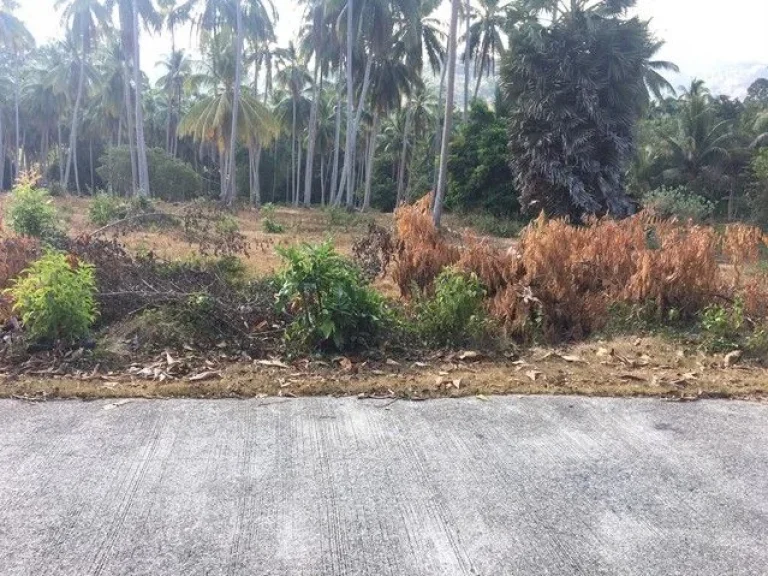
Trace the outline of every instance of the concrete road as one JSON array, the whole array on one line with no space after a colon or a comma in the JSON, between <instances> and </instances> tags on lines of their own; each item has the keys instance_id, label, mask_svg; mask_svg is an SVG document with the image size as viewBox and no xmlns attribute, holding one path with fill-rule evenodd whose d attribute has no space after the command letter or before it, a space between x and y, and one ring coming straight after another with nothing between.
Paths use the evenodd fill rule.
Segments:
<instances>
[{"instance_id":1,"label":"concrete road","mask_svg":"<svg viewBox=\"0 0 768 576\"><path fill-rule=\"evenodd\" d=\"M0 576L207 575L407 576L585 574L722 576L768 574L768 406L735 402L668 403L663 401L514 397L416 403L326 399L229 401L56 402L38 405L11 401L0 402Z\"/></svg>"}]
</instances>

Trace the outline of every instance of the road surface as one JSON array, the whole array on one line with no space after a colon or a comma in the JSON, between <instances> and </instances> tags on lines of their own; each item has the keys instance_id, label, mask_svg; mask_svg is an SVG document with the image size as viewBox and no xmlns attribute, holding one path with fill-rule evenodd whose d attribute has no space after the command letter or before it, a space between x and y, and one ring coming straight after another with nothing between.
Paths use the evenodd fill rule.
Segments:
<instances>
[{"instance_id":1,"label":"road surface","mask_svg":"<svg viewBox=\"0 0 768 576\"><path fill-rule=\"evenodd\" d=\"M768 575L768 405L711 401L683 404L652 400L621 400L533 397L509 397L408 403L345 399L194 401L0 402L0 575L5 576L235 576L310 576L595 575Z\"/></svg>"}]
</instances>

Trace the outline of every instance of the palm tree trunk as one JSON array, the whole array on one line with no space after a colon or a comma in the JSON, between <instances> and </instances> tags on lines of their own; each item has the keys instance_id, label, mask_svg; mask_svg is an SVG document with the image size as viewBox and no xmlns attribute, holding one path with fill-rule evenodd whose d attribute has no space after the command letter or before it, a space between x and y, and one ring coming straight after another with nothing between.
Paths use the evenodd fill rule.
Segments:
<instances>
[{"instance_id":1,"label":"palm tree trunk","mask_svg":"<svg viewBox=\"0 0 768 576\"><path fill-rule=\"evenodd\" d=\"M297 199L296 176L296 159L297 137L296 129L297 121L297 106L295 97L293 97L292 108L292 127L291 150L291 171L290 182L292 198L292 203L295 203Z\"/></svg>"},{"instance_id":2,"label":"palm tree trunk","mask_svg":"<svg viewBox=\"0 0 768 576\"><path fill-rule=\"evenodd\" d=\"M339 170L340 160L341 138L341 117L342 95L342 85L341 75L339 75L337 90L337 99L335 125L334 152L332 172L329 193L330 191L329 203L334 205L336 196L340 194Z\"/></svg>"},{"instance_id":3,"label":"palm tree trunk","mask_svg":"<svg viewBox=\"0 0 768 576\"><path fill-rule=\"evenodd\" d=\"M294 195L294 206L298 207L299 205L301 184L301 169L303 153L303 147L299 138L297 143L298 155L297 163L296 168L296 187Z\"/></svg>"},{"instance_id":4,"label":"palm tree trunk","mask_svg":"<svg viewBox=\"0 0 768 576\"><path fill-rule=\"evenodd\" d=\"M89 141L89 157L90 177L90 181L91 193L94 194L95 192L95 186L94 167L93 144L93 137Z\"/></svg>"},{"instance_id":5,"label":"palm tree trunk","mask_svg":"<svg viewBox=\"0 0 768 576\"><path fill-rule=\"evenodd\" d=\"M442 127L444 118L439 111L443 109L443 99L447 69L447 63L443 61L440 84L438 104L436 118L436 127L433 151L432 152L435 159L432 182L432 189L436 186L438 178L439 166L439 160L438 153L441 148L442 138Z\"/></svg>"},{"instance_id":6,"label":"palm tree trunk","mask_svg":"<svg viewBox=\"0 0 768 576\"><path fill-rule=\"evenodd\" d=\"M76 161L77 129L79 112L82 100L85 76L85 61L87 49L84 41L82 48L82 55L80 62L78 84L77 92L73 110L72 124L71 127L69 148L66 163L63 186L68 188L73 158ZM77 176L77 169L75 165L75 177L77 184L78 193L79 191L79 184Z\"/></svg>"},{"instance_id":7,"label":"palm tree trunk","mask_svg":"<svg viewBox=\"0 0 768 576\"><path fill-rule=\"evenodd\" d=\"M321 153L320 164L320 175L321 197L321 206L325 206L326 200L325 195L326 197L325 172L325 155Z\"/></svg>"},{"instance_id":8,"label":"palm tree trunk","mask_svg":"<svg viewBox=\"0 0 768 576\"><path fill-rule=\"evenodd\" d=\"M0 191L5 190L5 139L4 126L3 121L2 114L0 114Z\"/></svg>"},{"instance_id":9,"label":"palm tree trunk","mask_svg":"<svg viewBox=\"0 0 768 576\"><path fill-rule=\"evenodd\" d=\"M140 51L138 25L138 15L137 0L132 0L133 16L132 21L134 76L134 81L136 93L135 109L137 164L139 180L139 195L147 197L151 195L144 129L143 106L140 61Z\"/></svg>"},{"instance_id":10,"label":"palm tree trunk","mask_svg":"<svg viewBox=\"0 0 768 576\"><path fill-rule=\"evenodd\" d=\"M252 154L252 164L251 168L252 172L252 185L250 197L251 204L256 207L259 207L261 203L260 168L262 152L262 144L260 139L256 137L253 147Z\"/></svg>"},{"instance_id":11,"label":"palm tree trunk","mask_svg":"<svg viewBox=\"0 0 768 576\"><path fill-rule=\"evenodd\" d=\"M464 59L464 95L463 118L463 122L467 123L468 113L469 87L470 63L470 59L469 55L470 51L470 36L471 20L470 16L471 10L471 4L470 0L466 0L465 11L466 27L466 31Z\"/></svg>"},{"instance_id":12,"label":"palm tree trunk","mask_svg":"<svg viewBox=\"0 0 768 576\"><path fill-rule=\"evenodd\" d=\"M342 183L339 190L343 190L346 185L346 203L347 207L351 207L353 203L355 184L355 167L357 147L357 135L362 118L362 114L370 85L370 76L372 67L373 59L369 56L367 60L359 102L356 111L352 112L353 119L351 134L349 131L349 117L348 120L348 138L350 139L347 143L347 156L344 163L345 168L342 174ZM341 197L341 192L335 203L340 205ZM353 98L353 93L349 96ZM350 110L348 102L348 112Z\"/></svg>"},{"instance_id":13,"label":"palm tree trunk","mask_svg":"<svg viewBox=\"0 0 768 576\"><path fill-rule=\"evenodd\" d=\"M367 161L367 165L364 198L362 207L362 211L367 211L370 207L371 196L374 167L376 149L379 127L379 113L378 108L374 110L370 144L369 145L369 152Z\"/></svg>"},{"instance_id":14,"label":"palm tree trunk","mask_svg":"<svg viewBox=\"0 0 768 576\"><path fill-rule=\"evenodd\" d=\"M315 60L315 65L313 82L313 101L310 116L308 135L307 153L305 173L304 206L309 207L311 203L314 165L319 104L320 96L319 75L322 64L322 59L320 55L323 40L322 25L316 35ZM321 3L321 13L320 18L321 24L324 19L325 11L325 3Z\"/></svg>"},{"instance_id":15,"label":"palm tree trunk","mask_svg":"<svg viewBox=\"0 0 768 576\"><path fill-rule=\"evenodd\" d=\"M20 71L20 66L17 60L16 80L14 90L15 125L15 145L14 158L15 166L14 177L18 179L19 170L21 159L20 123L19 101L20 99L19 95L20 89L19 85L20 81L19 77Z\"/></svg>"},{"instance_id":16,"label":"palm tree trunk","mask_svg":"<svg viewBox=\"0 0 768 576\"><path fill-rule=\"evenodd\" d=\"M342 181L346 177L348 182L347 189L347 202L351 205L351 191L352 187L351 176L354 141L354 102L353 49L354 29L354 0L347 0L346 13L347 26L346 47L346 66L347 108L347 116L346 151ZM334 203L336 204L340 202L343 186L340 186L339 192L339 196Z\"/></svg>"},{"instance_id":17,"label":"palm tree trunk","mask_svg":"<svg viewBox=\"0 0 768 576\"><path fill-rule=\"evenodd\" d=\"M228 205L232 205L237 195L236 182L236 162L238 130L240 97L241 91L242 67L243 37L242 12L241 0L236 0L235 4L236 14L236 35L235 58L235 79L232 109L232 122L230 142L230 149L229 172L227 194L225 200Z\"/></svg>"},{"instance_id":18,"label":"palm tree trunk","mask_svg":"<svg viewBox=\"0 0 768 576\"><path fill-rule=\"evenodd\" d=\"M132 100L132 90L130 84L130 71L127 59L127 55L124 55L123 64L123 83L127 130L127 136L129 151L131 162L132 186L131 191L132 196L136 196L138 188L138 172L136 150L134 144L134 138L136 134L134 120L134 108ZM118 135L118 141L122 140L121 135Z\"/></svg>"},{"instance_id":19,"label":"palm tree trunk","mask_svg":"<svg viewBox=\"0 0 768 576\"><path fill-rule=\"evenodd\" d=\"M63 189L65 184L64 177L63 152L63 143L62 128L61 123L57 123L58 145L58 161L59 169L60 183ZM3 165L4 163L4 155L3 157ZM3 174L4 172L4 166L3 168Z\"/></svg>"},{"instance_id":20,"label":"palm tree trunk","mask_svg":"<svg viewBox=\"0 0 768 576\"><path fill-rule=\"evenodd\" d=\"M448 62L448 71L445 116L441 146L440 165L437 187L433 210L433 219L435 226L440 226L442 217L447 177L447 168L449 148L452 126L455 80L456 51L457 47L457 27L459 0L452 0L452 7L449 39Z\"/></svg>"},{"instance_id":21,"label":"palm tree trunk","mask_svg":"<svg viewBox=\"0 0 768 576\"><path fill-rule=\"evenodd\" d=\"M484 68L482 61L481 60L481 64L480 69L478 73L476 84L475 86L473 99L477 99L479 91L483 76Z\"/></svg>"},{"instance_id":22,"label":"palm tree trunk","mask_svg":"<svg viewBox=\"0 0 768 576\"><path fill-rule=\"evenodd\" d=\"M396 205L399 206L403 198L407 157L408 143L409 135L412 119L412 109L409 107L406 112L406 118L403 135L398 179L397 198Z\"/></svg>"}]
</instances>

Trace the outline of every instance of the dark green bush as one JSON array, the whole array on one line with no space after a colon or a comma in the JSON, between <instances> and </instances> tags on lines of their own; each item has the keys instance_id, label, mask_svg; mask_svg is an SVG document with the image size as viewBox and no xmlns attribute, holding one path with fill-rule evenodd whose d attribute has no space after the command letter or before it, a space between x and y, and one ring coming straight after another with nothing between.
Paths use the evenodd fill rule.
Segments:
<instances>
[{"instance_id":1,"label":"dark green bush","mask_svg":"<svg viewBox=\"0 0 768 576\"><path fill-rule=\"evenodd\" d=\"M161 149L148 149L147 156L149 170L150 186L153 197L172 202L185 201L200 196L202 192L202 180L192 167L180 160L169 155ZM132 175L129 149L122 147L108 149L100 159L100 165L97 169L98 174L107 184L112 193L127 196L132 193Z\"/></svg>"},{"instance_id":2,"label":"dark green bush","mask_svg":"<svg viewBox=\"0 0 768 576\"><path fill-rule=\"evenodd\" d=\"M7 292L14 300L14 311L19 313L26 330L33 339L40 340L75 342L87 335L98 314L95 300L96 288L94 267L83 262L72 261L62 252L50 251L24 271Z\"/></svg>"},{"instance_id":3,"label":"dark green bush","mask_svg":"<svg viewBox=\"0 0 768 576\"><path fill-rule=\"evenodd\" d=\"M279 305L294 318L287 332L288 342L304 348L344 350L371 343L379 335L387 313L381 297L371 289L355 266L336 252L330 241L316 246L308 245L277 249L287 265L280 277L281 289L278 296Z\"/></svg>"}]
</instances>

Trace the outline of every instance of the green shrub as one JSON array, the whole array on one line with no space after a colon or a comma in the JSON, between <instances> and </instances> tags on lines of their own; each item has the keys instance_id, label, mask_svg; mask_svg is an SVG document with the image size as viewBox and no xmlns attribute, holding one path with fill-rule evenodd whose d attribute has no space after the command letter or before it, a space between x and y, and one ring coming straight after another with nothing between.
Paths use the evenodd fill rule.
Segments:
<instances>
[{"instance_id":1,"label":"green shrub","mask_svg":"<svg viewBox=\"0 0 768 576\"><path fill-rule=\"evenodd\" d=\"M714 212L714 205L703 197L690 193L685 187L671 188L662 187L645 195L643 200L645 207L653 210L660 216L664 218L676 217L682 220L692 220L696 222L702 222L709 218Z\"/></svg>"},{"instance_id":2,"label":"green shrub","mask_svg":"<svg viewBox=\"0 0 768 576\"><path fill-rule=\"evenodd\" d=\"M417 325L419 331L425 339L433 343L443 345L462 345L481 336L486 324L486 317L483 306L485 292L476 274L466 274L452 268L447 268L435 279L435 291L433 296L419 303L417 309Z\"/></svg>"},{"instance_id":3,"label":"green shrub","mask_svg":"<svg viewBox=\"0 0 768 576\"><path fill-rule=\"evenodd\" d=\"M93 266L80 262L73 263L63 252L50 251L29 267L7 292L14 300L14 311L18 312L27 331L33 339L74 342L87 335L98 314L95 300L96 286Z\"/></svg>"},{"instance_id":4,"label":"green shrub","mask_svg":"<svg viewBox=\"0 0 768 576\"><path fill-rule=\"evenodd\" d=\"M302 347L344 350L368 343L377 337L385 320L386 311L381 297L369 287L356 267L337 253L329 241L316 246L306 245L277 250L288 265L280 277L281 290L278 295L278 302L294 319L287 332L288 342Z\"/></svg>"},{"instance_id":5,"label":"green shrub","mask_svg":"<svg viewBox=\"0 0 768 576\"><path fill-rule=\"evenodd\" d=\"M286 228L275 220L276 208L274 204L269 203L261 206L262 224L264 232L271 234L282 234Z\"/></svg>"},{"instance_id":6,"label":"green shrub","mask_svg":"<svg viewBox=\"0 0 768 576\"><path fill-rule=\"evenodd\" d=\"M8 223L10 227L16 234L47 240L57 237L60 233L60 221L57 211L47 190L42 188L35 188L28 184L21 184L14 187L8 207Z\"/></svg>"},{"instance_id":7,"label":"green shrub","mask_svg":"<svg viewBox=\"0 0 768 576\"><path fill-rule=\"evenodd\" d=\"M106 226L113 222L121 220L127 217L129 210L128 206L118 198L109 194L101 193L94 196L89 206L89 219L91 223L97 226Z\"/></svg>"},{"instance_id":8,"label":"green shrub","mask_svg":"<svg viewBox=\"0 0 768 576\"><path fill-rule=\"evenodd\" d=\"M730 351L741 347L741 343L744 332L745 320L744 304L741 300L737 300L730 306L718 305L711 305L704 310L701 315L701 326L704 338L704 343L707 349L714 352Z\"/></svg>"},{"instance_id":9,"label":"green shrub","mask_svg":"<svg viewBox=\"0 0 768 576\"><path fill-rule=\"evenodd\" d=\"M153 196L167 201L174 202L186 201L201 195L203 187L201 177L195 172L193 168L181 160L173 157L161 149L148 149L147 158L151 191ZM126 147L111 147L101 156L97 170L98 174L107 184L112 193L129 197L132 191L132 175L130 153Z\"/></svg>"}]
</instances>

